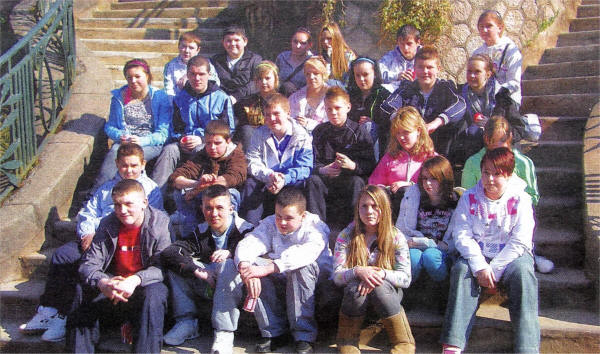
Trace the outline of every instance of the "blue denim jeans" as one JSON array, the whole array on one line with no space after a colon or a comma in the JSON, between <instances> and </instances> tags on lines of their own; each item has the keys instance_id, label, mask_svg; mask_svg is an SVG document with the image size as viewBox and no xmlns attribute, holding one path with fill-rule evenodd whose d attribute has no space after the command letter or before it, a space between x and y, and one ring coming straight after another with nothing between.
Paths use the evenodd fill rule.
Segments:
<instances>
[{"instance_id":1,"label":"blue denim jeans","mask_svg":"<svg viewBox=\"0 0 600 354\"><path fill-rule=\"evenodd\" d=\"M317 325L314 317L315 301L315 290L319 279L326 279L329 274L320 270L318 263L314 262L306 266L284 273L277 273L261 278L261 293L256 305L254 314L262 336L267 337L275 337L288 332L288 325L296 341L315 342L317 335Z\"/></svg>"},{"instance_id":2,"label":"blue denim jeans","mask_svg":"<svg viewBox=\"0 0 600 354\"><path fill-rule=\"evenodd\" d=\"M512 324L514 337L514 352L525 353L539 352L540 336L540 330L538 318L538 283L534 273L533 257L528 254L524 254L510 263L506 268L499 282L508 293L509 301L509 312ZM481 289L471 272L467 260L460 257L452 268L448 304L442 329L441 342L464 349L469 337L475 318Z\"/></svg>"},{"instance_id":3,"label":"blue denim jeans","mask_svg":"<svg viewBox=\"0 0 600 354\"><path fill-rule=\"evenodd\" d=\"M414 283L418 278L422 269L424 268L433 281L439 282L445 279L448 273L447 266L447 253L435 247L431 247L424 250L422 250L415 248L410 248L411 271L412 283Z\"/></svg>"},{"instance_id":4,"label":"blue denim jeans","mask_svg":"<svg viewBox=\"0 0 600 354\"><path fill-rule=\"evenodd\" d=\"M224 262L218 263L211 263L205 266L203 263L195 261L198 266L217 273L216 284L212 299L213 303L211 317L213 329L220 331L228 331L232 332L236 330L240 313L238 308L243 296L243 283L232 259L228 259ZM168 271L167 276L169 278L174 319L178 322L183 320L196 318L198 314L195 300L199 298L210 299L206 297L208 284L207 282L196 278L184 278L172 271Z\"/></svg>"},{"instance_id":5,"label":"blue denim jeans","mask_svg":"<svg viewBox=\"0 0 600 354\"><path fill-rule=\"evenodd\" d=\"M370 293L365 296L359 294L358 287L361 280L355 279L346 285L344 289L344 294L341 307L341 312L347 316L352 317L366 316L369 304L375 311L379 318L387 318L398 314L402 309L401 302L403 295L402 290L395 288L389 281L384 280L383 284L377 287Z\"/></svg>"},{"instance_id":6,"label":"blue denim jeans","mask_svg":"<svg viewBox=\"0 0 600 354\"><path fill-rule=\"evenodd\" d=\"M193 199L188 201L184 199L184 195L182 190L176 189L173 192L173 198L175 202L177 210L180 216L179 222L179 230L181 237L185 237L189 234L194 231L195 227L202 221L197 216L202 213L202 193L200 193ZM238 211L240 200L240 194L238 190L234 188L228 188L231 195L231 202L235 211Z\"/></svg>"}]
</instances>

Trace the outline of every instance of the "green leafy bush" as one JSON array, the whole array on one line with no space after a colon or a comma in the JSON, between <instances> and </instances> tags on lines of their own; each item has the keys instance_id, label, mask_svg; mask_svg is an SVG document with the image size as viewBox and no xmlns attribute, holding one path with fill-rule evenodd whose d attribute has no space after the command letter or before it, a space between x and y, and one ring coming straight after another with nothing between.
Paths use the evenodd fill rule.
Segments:
<instances>
[{"instance_id":1,"label":"green leafy bush","mask_svg":"<svg viewBox=\"0 0 600 354\"><path fill-rule=\"evenodd\" d=\"M424 43L433 44L436 40L450 25L450 2L447 0L384 0L381 5L378 13L380 21L380 30L382 42L395 42L396 38L396 32L403 24L411 24L418 28L421 32L421 38Z\"/></svg>"}]
</instances>

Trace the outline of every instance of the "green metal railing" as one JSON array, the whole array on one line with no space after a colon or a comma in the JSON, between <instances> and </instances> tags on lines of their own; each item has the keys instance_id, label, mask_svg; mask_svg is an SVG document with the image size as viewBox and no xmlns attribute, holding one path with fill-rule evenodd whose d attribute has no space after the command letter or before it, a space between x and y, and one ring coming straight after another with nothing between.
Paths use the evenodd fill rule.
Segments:
<instances>
[{"instance_id":1,"label":"green metal railing","mask_svg":"<svg viewBox=\"0 0 600 354\"><path fill-rule=\"evenodd\" d=\"M38 152L45 142L48 135L56 130L62 117L59 113L66 105L75 74L75 45L73 11L73 0L39 0L36 12L40 18L36 25L7 52L0 57L0 201L4 199L10 191L19 185L36 160Z\"/></svg>"}]
</instances>

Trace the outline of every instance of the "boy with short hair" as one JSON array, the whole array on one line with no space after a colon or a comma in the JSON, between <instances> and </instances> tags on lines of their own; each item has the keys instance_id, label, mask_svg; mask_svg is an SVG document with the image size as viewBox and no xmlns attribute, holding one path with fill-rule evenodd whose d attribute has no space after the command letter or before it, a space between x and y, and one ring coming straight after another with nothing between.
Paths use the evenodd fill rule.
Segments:
<instances>
[{"instance_id":1,"label":"boy with short hair","mask_svg":"<svg viewBox=\"0 0 600 354\"><path fill-rule=\"evenodd\" d=\"M284 95L276 93L269 97L264 107L265 125L257 128L253 135L247 150L249 177L244 186L242 193L242 203L240 213L245 219L255 225L266 215L273 214L275 197L285 185L303 186L304 182L310 175L313 165L312 139L303 127L290 117L290 107L288 99Z\"/></svg>"},{"instance_id":2,"label":"boy with short hair","mask_svg":"<svg viewBox=\"0 0 600 354\"><path fill-rule=\"evenodd\" d=\"M360 192L364 186L366 178L370 175L374 168L375 164L372 138L365 125L346 118L351 107L348 94L342 89L338 87L332 87L327 90L325 97L325 104L327 115L329 121L318 125L313 132L313 141L314 163L313 174L306 180L307 206L309 211L318 215L322 220L327 221L328 212L334 205L340 209L339 222L347 224L351 217L351 209L346 206L356 204Z\"/></svg>"},{"instance_id":3,"label":"boy with short hair","mask_svg":"<svg viewBox=\"0 0 600 354\"><path fill-rule=\"evenodd\" d=\"M242 98L257 92L252 82L252 75L256 67L262 60L261 56L246 49L248 42L244 28L238 25L231 25L224 30L222 43L224 48L224 53L217 54L212 57L211 61L214 66L221 81L220 87L230 96L233 105Z\"/></svg>"},{"instance_id":4,"label":"boy with short hair","mask_svg":"<svg viewBox=\"0 0 600 354\"><path fill-rule=\"evenodd\" d=\"M202 201L201 196L203 191L211 185L223 185L229 189L233 197L233 204L236 210L239 206L240 196L236 188L241 187L246 179L247 169L247 162L243 151L240 146L236 146L231 140L229 127L221 121L211 121L206 124L204 148L174 171L169 178L169 185L175 189L175 200L180 218L179 222L182 227L182 238L191 232L198 222L196 215Z\"/></svg>"},{"instance_id":5,"label":"boy with short hair","mask_svg":"<svg viewBox=\"0 0 600 354\"><path fill-rule=\"evenodd\" d=\"M191 31L182 33L179 38L178 47L179 55L170 61L165 65L163 73L164 81L164 90L171 98L177 95L183 88L187 80L187 62L193 57L199 54L201 47L201 38L195 33ZM218 86L220 83L218 76L214 67L210 63L210 73L209 80L215 81Z\"/></svg>"},{"instance_id":6,"label":"boy with short hair","mask_svg":"<svg viewBox=\"0 0 600 354\"><path fill-rule=\"evenodd\" d=\"M181 160L186 161L203 148L206 124L211 121L220 120L229 126L232 133L235 129L232 104L227 94L221 90L214 81L209 80L210 72L210 60L198 55L189 60L187 67L187 73L188 81L173 101L174 105L173 121L171 126L170 139L176 141L165 146L157 160L152 176L165 196L165 185L169 177Z\"/></svg>"},{"instance_id":7,"label":"boy with short hair","mask_svg":"<svg viewBox=\"0 0 600 354\"><path fill-rule=\"evenodd\" d=\"M415 56L419 48L421 47L420 32L416 27L410 24L405 24L398 29L396 36L396 47L392 50L386 53L378 62L382 76L383 83L392 86L392 91L398 88L402 80L414 81L414 68Z\"/></svg>"},{"instance_id":8,"label":"boy with short hair","mask_svg":"<svg viewBox=\"0 0 600 354\"><path fill-rule=\"evenodd\" d=\"M115 210L111 194L113 187L120 181L124 179L134 179L141 183L148 198L150 205L161 210L163 202L160 191L155 183L144 172L145 163L143 149L137 144L130 143L121 145L117 151L117 156L116 160L117 172L113 179L100 186L77 215L76 232L79 240L68 242L57 249L54 253L51 260L44 292L40 297L40 305L35 316L27 323L19 327L24 333L33 334L43 331L42 340L47 341L61 341L65 335L66 316L70 313L75 295L75 288L78 281L77 270L81 256L90 246L100 223L101 219L107 216Z\"/></svg>"},{"instance_id":9,"label":"boy with short hair","mask_svg":"<svg viewBox=\"0 0 600 354\"><path fill-rule=\"evenodd\" d=\"M256 352L270 352L283 345L289 328L294 338L296 353L310 353L317 336L317 326L314 318L315 300L315 290L319 283L328 279L332 270L332 254L328 246L329 227L316 216L306 211L306 200L301 190L287 185L276 197L275 214L262 220L257 227L238 243L235 256L235 262L245 285L249 298L258 299L254 312L262 337L255 347Z\"/></svg>"},{"instance_id":10,"label":"boy with short hair","mask_svg":"<svg viewBox=\"0 0 600 354\"><path fill-rule=\"evenodd\" d=\"M158 267L159 253L171 243L168 216L162 211L149 206L143 187L139 182L131 179L125 179L118 182L112 190L111 195L114 203L115 211L102 219L91 246L82 256L79 274L82 280L78 307L69 316L67 324L69 331L67 342L67 351L93 353L95 344L100 336L100 322L106 327L108 321L115 326L126 321L132 322L134 351L141 353L157 353L161 351L162 343L164 315L166 311L168 290L163 281L162 270Z\"/></svg>"},{"instance_id":11,"label":"boy with short hair","mask_svg":"<svg viewBox=\"0 0 600 354\"><path fill-rule=\"evenodd\" d=\"M211 320L215 335L211 353L231 353L239 316L238 306L242 298L242 282L233 260L237 244L253 226L238 216L234 210L230 194L226 187L219 185L212 185L206 189L202 195L202 212L206 221L196 227L193 234L172 244L161 253L161 260L168 269L167 276L170 280L174 317L177 324L165 335L164 342L169 345L181 345L185 340L198 337L198 310L195 302L199 296L212 300L212 313ZM214 296L209 295L214 287Z\"/></svg>"},{"instance_id":12,"label":"boy with short hair","mask_svg":"<svg viewBox=\"0 0 600 354\"><path fill-rule=\"evenodd\" d=\"M415 82L407 81L402 81L400 87L390 95L382 105L383 110L391 114L400 107L409 106L415 107L421 114L426 123L428 131L434 143L436 152L447 157L452 143L457 133L456 125L463 118L466 106L463 98L457 94L454 82L440 79L437 76L441 67L438 50L433 47L425 46L415 54L415 68L416 78Z\"/></svg>"}]
</instances>

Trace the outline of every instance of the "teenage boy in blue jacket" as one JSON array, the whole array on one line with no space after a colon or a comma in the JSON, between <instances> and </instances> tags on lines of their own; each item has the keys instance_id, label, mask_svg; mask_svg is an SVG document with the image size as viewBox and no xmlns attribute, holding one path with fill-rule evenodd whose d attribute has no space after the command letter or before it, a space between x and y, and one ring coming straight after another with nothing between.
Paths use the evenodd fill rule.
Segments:
<instances>
[{"instance_id":1,"label":"teenage boy in blue jacket","mask_svg":"<svg viewBox=\"0 0 600 354\"><path fill-rule=\"evenodd\" d=\"M181 92L176 95L173 102L174 108L173 120L170 135L175 142L166 145L157 160L152 177L161 189L164 195L166 182L181 160L186 161L195 153L201 150L204 145L204 130L208 122L212 120L222 120L230 127L232 134L235 129L232 104L227 94L213 81L209 80L210 70L210 62L205 58L199 55L189 60L187 67L188 81Z\"/></svg>"},{"instance_id":2,"label":"teenage boy in blue jacket","mask_svg":"<svg viewBox=\"0 0 600 354\"><path fill-rule=\"evenodd\" d=\"M265 124L257 129L253 135L247 151L248 165L248 178L242 192L242 202L240 213L245 219L255 225L266 215L271 215L274 211L275 197L285 185L293 185L303 187L304 182L310 175L313 165L313 158L312 139L305 129L290 118L290 107L288 99L280 94L273 94L267 101L264 108Z\"/></svg>"}]
</instances>

